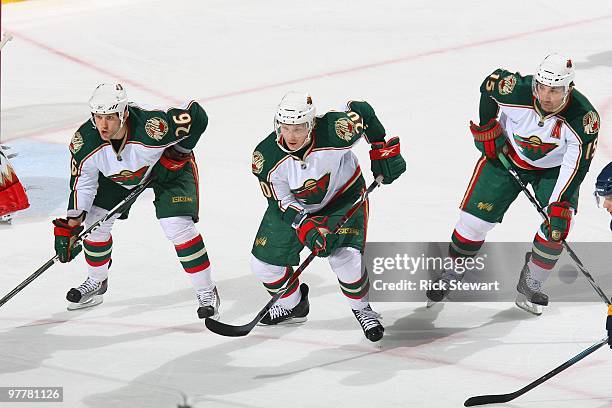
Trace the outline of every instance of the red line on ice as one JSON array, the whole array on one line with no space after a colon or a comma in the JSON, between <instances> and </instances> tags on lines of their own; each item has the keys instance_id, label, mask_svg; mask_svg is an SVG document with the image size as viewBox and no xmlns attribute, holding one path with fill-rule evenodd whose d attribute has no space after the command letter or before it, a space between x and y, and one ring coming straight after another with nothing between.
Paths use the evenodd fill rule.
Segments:
<instances>
[{"instance_id":1,"label":"red line on ice","mask_svg":"<svg viewBox=\"0 0 612 408\"><path fill-rule=\"evenodd\" d=\"M103 74L113 78L117 78L118 81L140 89L175 104L179 104L184 101L176 99L174 97L165 94L134 80L125 77L119 74L100 67L87 61L51 46L43 43L28 36L14 31L10 31L14 36L37 47L41 48L55 55Z\"/></svg>"}]
</instances>

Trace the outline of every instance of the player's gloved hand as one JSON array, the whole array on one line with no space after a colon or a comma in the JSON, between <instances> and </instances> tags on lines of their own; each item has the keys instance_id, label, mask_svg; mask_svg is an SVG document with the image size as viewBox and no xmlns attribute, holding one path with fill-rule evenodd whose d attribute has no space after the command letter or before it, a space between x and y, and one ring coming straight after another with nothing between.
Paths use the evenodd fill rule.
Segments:
<instances>
[{"instance_id":1,"label":"player's gloved hand","mask_svg":"<svg viewBox=\"0 0 612 408\"><path fill-rule=\"evenodd\" d=\"M374 176L383 175L383 184L390 184L402 174L406 171L406 163L400 153L400 143L398 137L394 137L386 142L373 142L371 145L370 155L371 163L371 169Z\"/></svg>"},{"instance_id":2,"label":"player's gloved hand","mask_svg":"<svg viewBox=\"0 0 612 408\"><path fill-rule=\"evenodd\" d=\"M565 202L554 202L549 204L547 208L547 213L550 220L550 224L544 223L542 228L548 240L558 242L566 239L568 235L572 217L572 212L569 202L563 201Z\"/></svg>"},{"instance_id":3,"label":"player's gloved hand","mask_svg":"<svg viewBox=\"0 0 612 408\"><path fill-rule=\"evenodd\" d=\"M325 216L314 216L305 219L296 231L300 242L305 245L316 255L326 251L333 243L336 237L334 234L330 234L330 228L328 224L329 217Z\"/></svg>"},{"instance_id":4,"label":"player's gloved hand","mask_svg":"<svg viewBox=\"0 0 612 408\"><path fill-rule=\"evenodd\" d=\"M52 221L54 226L55 246L55 250L60 262L65 263L70 261L76 257L81 252L82 248L81 243L75 246L74 244L77 237L83 230L85 228L81 225L70 226L67 219L59 218Z\"/></svg>"},{"instance_id":5,"label":"player's gloved hand","mask_svg":"<svg viewBox=\"0 0 612 408\"><path fill-rule=\"evenodd\" d=\"M470 120L470 130L474 138L474 142L477 148L489 159L497 159L497 154L503 147L506 141L503 130L499 122L493 118L484 125L477 125Z\"/></svg>"},{"instance_id":6,"label":"player's gloved hand","mask_svg":"<svg viewBox=\"0 0 612 408\"><path fill-rule=\"evenodd\" d=\"M608 343L611 349L612 349L612 305L608 305L608 313L606 327L608 334Z\"/></svg>"},{"instance_id":7,"label":"player's gloved hand","mask_svg":"<svg viewBox=\"0 0 612 408\"><path fill-rule=\"evenodd\" d=\"M192 152L185 153L178 150L173 145L164 150L163 155L155 166L153 172L157 181L163 183L170 181L178 175L179 170L181 170L192 157Z\"/></svg>"}]
</instances>

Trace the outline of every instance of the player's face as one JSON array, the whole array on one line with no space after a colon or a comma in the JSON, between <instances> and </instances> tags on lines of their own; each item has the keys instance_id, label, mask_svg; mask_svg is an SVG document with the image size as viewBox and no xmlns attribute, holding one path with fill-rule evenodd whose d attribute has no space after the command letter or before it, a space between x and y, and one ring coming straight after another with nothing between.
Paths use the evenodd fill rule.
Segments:
<instances>
[{"instance_id":1,"label":"player's face","mask_svg":"<svg viewBox=\"0 0 612 408\"><path fill-rule=\"evenodd\" d=\"M553 112L560 108L564 101L566 94L565 87L552 87L538 83L536 81L535 91L536 89L536 95L539 101L541 107L547 112Z\"/></svg>"},{"instance_id":2,"label":"player's face","mask_svg":"<svg viewBox=\"0 0 612 408\"><path fill-rule=\"evenodd\" d=\"M103 140L108 141L114 136L118 133L121 123L118 114L113 113L111 114L95 114L93 115L96 127L100 135Z\"/></svg>"},{"instance_id":3,"label":"player's face","mask_svg":"<svg viewBox=\"0 0 612 408\"><path fill-rule=\"evenodd\" d=\"M612 196L607 196L609 197L606 197L603 203L603 207L611 214L612 214Z\"/></svg>"},{"instance_id":4,"label":"player's face","mask_svg":"<svg viewBox=\"0 0 612 408\"><path fill-rule=\"evenodd\" d=\"M297 124L293 125L289 124L281 124L280 127L281 132L281 136L287 146L291 150L296 150L302 147L305 141L308 136L308 127L305 123L303 124Z\"/></svg>"}]
</instances>

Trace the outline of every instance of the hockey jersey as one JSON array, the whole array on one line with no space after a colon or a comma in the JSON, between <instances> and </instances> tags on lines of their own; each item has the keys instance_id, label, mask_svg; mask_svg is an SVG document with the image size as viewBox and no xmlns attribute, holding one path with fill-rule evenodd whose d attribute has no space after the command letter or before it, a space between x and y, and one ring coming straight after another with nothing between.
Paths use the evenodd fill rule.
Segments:
<instances>
[{"instance_id":1,"label":"hockey jersey","mask_svg":"<svg viewBox=\"0 0 612 408\"><path fill-rule=\"evenodd\" d=\"M252 157L252 173L258 177L263 194L269 200L269 205L277 208L286 223L292 224L300 213L315 213L323 209L332 202L343 197L352 197L360 191L365 184L358 161L351 148L362 136L366 136L369 142L384 140L385 131L376 117L372 108L367 102L349 102L347 112L329 112L315 119L315 125L311 134L311 143L300 151L290 154L282 150L276 142L276 133L272 133L257 146Z\"/></svg>"},{"instance_id":2,"label":"hockey jersey","mask_svg":"<svg viewBox=\"0 0 612 408\"><path fill-rule=\"evenodd\" d=\"M70 197L68 207L68 217L77 217L84 211L90 210L98 189L99 177L104 177L128 189L134 188L147 178L167 147L176 144L186 149L192 149L208 125L208 118L203 108L197 102L193 101L183 106L166 110L148 109L131 103L128 107L129 115L127 119L128 133L117 150L111 143L102 139L91 120L84 123L74 135L70 143L71 161Z\"/></svg>"},{"instance_id":3,"label":"hockey jersey","mask_svg":"<svg viewBox=\"0 0 612 408\"><path fill-rule=\"evenodd\" d=\"M571 196L576 193L587 172L596 148L600 122L598 114L585 96L575 89L570 92L565 103L555 112L546 113L542 110L532 91L533 76L524 76L501 69L497 69L483 81L481 88L480 117L482 123L486 123L489 119L498 116L500 123L505 130L509 148L508 155L515 165L521 168L531 170L546 169L560 166L559 176L549 202L560 201L568 201Z\"/></svg>"}]
</instances>

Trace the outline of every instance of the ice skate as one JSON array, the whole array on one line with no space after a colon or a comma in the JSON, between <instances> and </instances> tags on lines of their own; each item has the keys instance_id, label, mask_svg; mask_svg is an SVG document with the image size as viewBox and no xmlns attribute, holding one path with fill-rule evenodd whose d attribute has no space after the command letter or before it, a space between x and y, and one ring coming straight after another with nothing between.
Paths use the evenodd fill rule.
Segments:
<instances>
[{"instance_id":1,"label":"ice skate","mask_svg":"<svg viewBox=\"0 0 612 408\"><path fill-rule=\"evenodd\" d=\"M352 309L352 311L364 332L365 337L372 342L376 342L382 339L384 332L384 328L378 319L381 319L381 315L372 310L369 304L363 309L359 310Z\"/></svg>"},{"instance_id":2,"label":"ice skate","mask_svg":"<svg viewBox=\"0 0 612 408\"><path fill-rule=\"evenodd\" d=\"M220 296L219 298L217 287L216 286L211 289L201 290L196 290L196 295L199 303L199 307L197 310L197 314L200 319L209 318L216 320L218 320L219 316Z\"/></svg>"},{"instance_id":3,"label":"ice skate","mask_svg":"<svg viewBox=\"0 0 612 408\"><path fill-rule=\"evenodd\" d=\"M521 272L519 281L517 285L517 289L518 293L515 302L518 307L526 311L535 315L541 315L543 310L542 306L548 306L548 296L541 292L543 282L535 279L531 276L528 265L528 262L531 256L530 251L526 255L524 267Z\"/></svg>"},{"instance_id":4,"label":"ice skate","mask_svg":"<svg viewBox=\"0 0 612 408\"><path fill-rule=\"evenodd\" d=\"M287 309L278 303L274 304L267 314L262 319L260 322L261 325L268 325L287 324L300 323L306 321L309 310L309 302L308 297L309 287L304 283L300 284L301 298L300 302L292 309Z\"/></svg>"},{"instance_id":5,"label":"ice skate","mask_svg":"<svg viewBox=\"0 0 612 408\"><path fill-rule=\"evenodd\" d=\"M425 293L428 299L427 304L427 308L431 307L437 303L440 302L446 298L450 292L450 281L461 281L463 277L463 274L458 274L453 271L448 271L444 270L441 275L437 280L433 282L432 287Z\"/></svg>"},{"instance_id":6,"label":"ice skate","mask_svg":"<svg viewBox=\"0 0 612 408\"><path fill-rule=\"evenodd\" d=\"M66 299L70 302L67 307L68 310L77 310L95 306L103 302L103 295L107 289L107 279L101 282L100 282L89 277L77 288L71 288L66 295Z\"/></svg>"}]
</instances>

